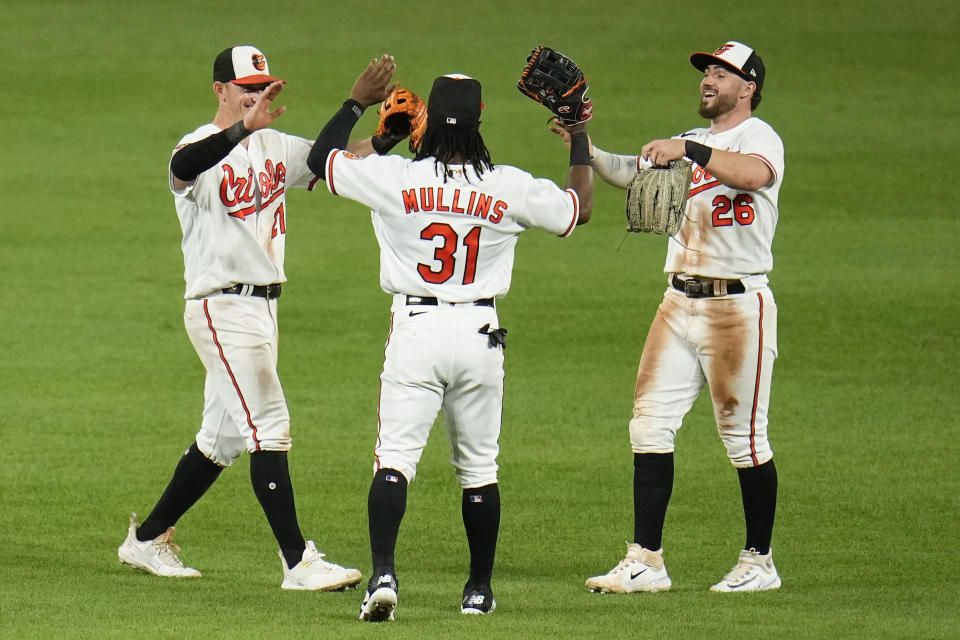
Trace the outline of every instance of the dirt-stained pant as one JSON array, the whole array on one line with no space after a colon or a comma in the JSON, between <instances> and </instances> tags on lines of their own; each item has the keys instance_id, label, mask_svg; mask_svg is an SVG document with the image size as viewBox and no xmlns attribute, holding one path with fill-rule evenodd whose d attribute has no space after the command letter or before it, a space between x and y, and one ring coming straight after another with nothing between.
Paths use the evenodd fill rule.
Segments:
<instances>
[{"instance_id":1,"label":"dirt-stained pant","mask_svg":"<svg viewBox=\"0 0 960 640\"><path fill-rule=\"evenodd\" d=\"M673 288L668 288L648 333L638 370L633 417L629 424L632 450L637 453L668 453L674 450L676 434L704 384L709 385L718 431L732 463L737 468L755 467L771 459L773 455L767 436L767 423L773 365L777 354L777 308L770 288L763 286L742 293L720 297L689 298Z\"/></svg>"}]
</instances>

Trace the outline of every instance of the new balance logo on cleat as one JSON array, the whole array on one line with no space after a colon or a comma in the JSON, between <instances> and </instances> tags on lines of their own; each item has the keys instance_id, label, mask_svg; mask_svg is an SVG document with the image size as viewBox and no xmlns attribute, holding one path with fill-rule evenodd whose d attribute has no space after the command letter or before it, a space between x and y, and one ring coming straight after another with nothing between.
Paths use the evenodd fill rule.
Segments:
<instances>
[{"instance_id":1,"label":"new balance logo on cleat","mask_svg":"<svg viewBox=\"0 0 960 640\"><path fill-rule=\"evenodd\" d=\"M489 585L472 585L468 584L465 588L461 608L462 614L479 615L487 614L494 611L496 607L496 603Z\"/></svg>"},{"instance_id":2,"label":"new balance logo on cleat","mask_svg":"<svg viewBox=\"0 0 960 640\"><path fill-rule=\"evenodd\" d=\"M382 573L371 578L361 607L360 620L370 622L382 622L394 620L394 614L398 599L398 586L394 575L389 573Z\"/></svg>"}]
</instances>

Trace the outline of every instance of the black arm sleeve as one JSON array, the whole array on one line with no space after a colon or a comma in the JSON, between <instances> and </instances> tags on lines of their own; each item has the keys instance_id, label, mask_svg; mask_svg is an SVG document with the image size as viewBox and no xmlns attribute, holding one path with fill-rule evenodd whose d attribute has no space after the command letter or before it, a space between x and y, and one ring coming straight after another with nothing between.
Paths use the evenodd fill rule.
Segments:
<instances>
[{"instance_id":1,"label":"black arm sleeve","mask_svg":"<svg viewBox=\"0 0 960 640\"><path fill-rule=\"evenodd\" d=\"M330 119L321 131L314 144L307 158L307 164L311 171L321 179L326 180L326 160L330 152L334 149L345 149L352 130L364 112L364 107L352 99L347 99L336 114Z\"/></svg>"},{"instance_id":2,"label":"black arm sleeve","mask_svg":"<svg viewBox=\"0 0 960 640\"><path fill-rule=\"evenodd\" d=\"M244 127L242 119L232 126L195 143L188 144L175 153L171 160L170 169L174 177L185 182L192 182L201 172L205 171L227 156L232 149L252 132Z\"/></svg>"}]
</instances>

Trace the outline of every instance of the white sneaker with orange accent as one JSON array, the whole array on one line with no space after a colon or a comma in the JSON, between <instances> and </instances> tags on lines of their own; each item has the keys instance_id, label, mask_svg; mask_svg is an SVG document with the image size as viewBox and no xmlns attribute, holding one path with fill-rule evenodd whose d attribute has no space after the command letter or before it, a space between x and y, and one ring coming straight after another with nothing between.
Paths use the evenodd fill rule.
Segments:
<instances>
[{"instance_id":1,"label":"white sneaker with orange accent","mask_svg":"<svg viewBox=\"0 0 960 640\"><path fill-rule=\"evenodd\" d=\"M162 577L201 577L201 573L196 569L184 566L177 554L181 549L173 543L174 527L170 527L162 534L153 540L139 541L136 536L137 525L136 518L136 513L132 513L126 538L118 549L118 557L120 562Z\"/></svg>"}]
</instances>

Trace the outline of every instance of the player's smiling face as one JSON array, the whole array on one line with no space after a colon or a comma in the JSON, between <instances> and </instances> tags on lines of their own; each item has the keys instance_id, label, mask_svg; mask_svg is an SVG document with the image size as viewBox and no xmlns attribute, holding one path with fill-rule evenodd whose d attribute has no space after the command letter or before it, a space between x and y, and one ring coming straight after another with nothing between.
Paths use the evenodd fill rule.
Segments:
<instances>
[{"instance_id":1,"label":"player's smiling face","mask_svg":"<svg viewBox=\"0 0 960 640\"><path fill-rule=\"evenodd\" d=\"M704 76L700 83L700 104L698 112L700 116L711 120L731 111L735 108L748 83L742 78L728 69L720 65L709 65L704 71Z\"/></svg>"},{"instance_id":2,"label":"player's smiling face","mask_svg":"<svg viewBox=\"0 0 960 640\"><path fill-rule=\"evenodd\" d=\"M219 109L221 114L233 121L242 119L247 112L253 109L268 84L246 85L236 85L232 83L215 83L215 88L220 104Z\"/></svg>"}]
</instances>

